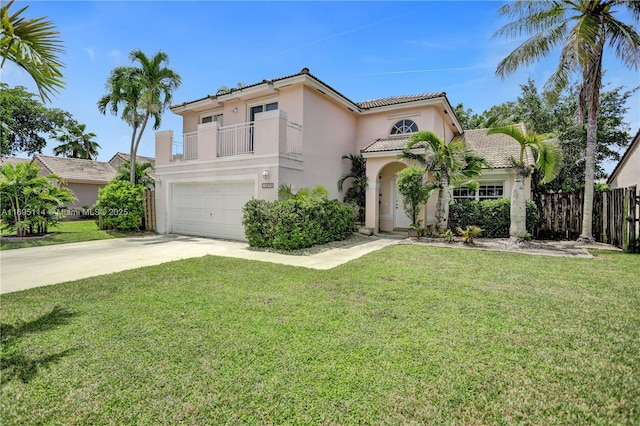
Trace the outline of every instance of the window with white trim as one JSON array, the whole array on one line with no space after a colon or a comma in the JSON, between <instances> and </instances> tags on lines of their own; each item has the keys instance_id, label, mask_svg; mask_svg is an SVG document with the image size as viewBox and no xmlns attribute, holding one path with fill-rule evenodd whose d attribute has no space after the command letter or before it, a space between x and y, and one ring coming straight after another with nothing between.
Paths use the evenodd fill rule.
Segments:
<instances>
[{"instance_id":1,"label":"window with white trim","mask_svg":"<svg viewBox=\"0 0 640 426\"><path fill-rule=\"evenodd\" d=\"M397 122L393 125L389 134L394 135L412 133L418 132L418 128L417 124L413 121L408 119L404 119Z\"/></svg>"},{"instance_id":2,"label":"window with white trim","mask_svg":"<svg viewBox=\"0 0 640 426\"><path fill-rule=\"evenodd\" d=\"M474 191L468 188L455 188L453 191L453 199L465 199L480 200L499 199L504 197L504 182L497 181L495 182L486 182L480 183L478 191Z\"/></svg>"},{"instance_id":3,"label":"window with white trim","mask_svg":"<svg viewBox=\"0 0 640 426\"><path fill-rule=\"evenodd\" d=\"M223 126L223 114L215 114L213 115L201 116L200 123L203 124L215 122L217 122L220 128Z\"/></svg>"}]
</instances>

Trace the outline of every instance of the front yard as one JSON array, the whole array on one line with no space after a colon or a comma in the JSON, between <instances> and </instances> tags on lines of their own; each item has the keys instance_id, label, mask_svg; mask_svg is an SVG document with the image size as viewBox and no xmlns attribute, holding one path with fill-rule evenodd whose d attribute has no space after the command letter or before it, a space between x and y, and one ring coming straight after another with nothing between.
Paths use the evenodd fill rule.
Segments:
<instances>
[{"instance_id":1,"label":"front yard","mask_svg":"<svg viewBox=\"0 0 640 426\"><path fill-rule=\"evenodd\" d=\"M9 232L3 232L0 241L0 249L4 250L11 249L60 244L114 238L129 236L131 234L112 230L100 230L95 220L84 220L80 221L62 221L50 229L49 235L40 237L16 238L10 238Z\"/></svg>"},{"instance_id":2,"label":"front yard","mask_svg":"<svg viewBox=\"0 0 640 426\"><path fill-rule=\"evenodd\" d=\"M403 245L389 247L327 272L259 262L208 256L1 296L2 372L0 419L1 424L458 424L640 424L640 256L599 251L595 259L576 259Z\"/></svg>"}]
</instances>

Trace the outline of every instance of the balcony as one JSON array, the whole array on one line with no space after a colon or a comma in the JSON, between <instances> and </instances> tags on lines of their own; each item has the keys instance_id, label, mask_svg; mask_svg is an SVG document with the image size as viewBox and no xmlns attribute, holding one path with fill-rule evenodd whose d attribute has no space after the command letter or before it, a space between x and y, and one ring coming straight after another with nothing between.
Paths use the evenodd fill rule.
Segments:
<instances>
[{"instance_id":1,"label":"balcony","mask_svg":"<svg viewBox=\"0 0 640 426\"><path fill-rule=\"evenodd\" d=\"M288 121L286 112L279 110L257 113L255 121L228 126L218 127L217 122L199 125L197 131L183 134L182 141L171 141L171 153L167 159L161 158L166 148L162 149L163 142L157 138L165 132L158 132L156 139L156 162L162 164L172 162L192 160L210 160L228 157L238 157L256 154L268 155L273 154L285 154L295 156L303 155L302 126Z\"/></svg>"}]
</instances>

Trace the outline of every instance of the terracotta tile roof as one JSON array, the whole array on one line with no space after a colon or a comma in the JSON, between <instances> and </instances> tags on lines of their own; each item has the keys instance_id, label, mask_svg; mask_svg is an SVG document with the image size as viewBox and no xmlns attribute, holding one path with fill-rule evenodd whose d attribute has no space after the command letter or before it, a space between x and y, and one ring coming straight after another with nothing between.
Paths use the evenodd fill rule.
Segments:
<instances>
[{"instance_id":1,"label":"terracotta tile roof","mask_svg":"<svg viewBox=\"0 0 640 426\"><path fill-rule=\"evenodd\" d=\"M357 104L360 108L365 109L395 105L412 102L432 99L442 97L446 97L446 93L442 92L434 93L420 94L400 96L396 96L360 102Z\"/></svg>"},{"instance_id":2,"label":"terracotta tile roof","mask_svg":"<svg viewBox=\"0 0 640 426\"><path fill-rule=\"evenodd\" d=\"M45 169L62 177L65 181L74 182L99 183L106 183L112 180L116 175L116 171L109 163L83 159L57 157L41 155L36 155L32 161L38 161Z\"/></svg>"},{"instance_id":3,"label":"terracotta tile roof","mask_svg":"<svg viewBox=\"0 0 640 426\"><path fill-rule=\"evenodd\" d=\"M462 136L469 148L481 155L495 168L507 168L511 167L511 158L518 159L520 154L520 146L515 140L508 136L503 134L499 134L487 135L487 129L476 129L474 130L466 130ZM534 160L531 150L525 151L525 162L529 165L534 165Z\"/></svg>"},{"instance_id":4,"label":"terracotta tile roof","mask_svg":"<svg viewBox=\"0 0 640 426\"><path fill-rule=\"evenodd\" d=\"M379 152L394 151L400 151L404 149L409 141L409 136L403 137L396 137L382 138L375 141L367 146L360 151L363 153ZM416 148L424 148L424 144L421 143L416 145Z\"/></svg>"},{"instance_id":5,"label":"terracotta tile roof","mask_svg":"<svg viewBox=\"0 0 640 426\"><path fill-rule=\"evenodd\" d=\"M374 108L395 105L412 102L437 98L441 97L446 98L446 93L442 92L389 97L356 103L332 87L309 72L309 68L303 68L299 73L272 79L266 79L260 82L248 85L238 88L230 88L228 92L214 95L212 94L198 99L177 104L171 105L172 108L192 104L209 98L214 99L225 95L261 85L285 80L303 75L306 75L332 91L339 96L356 107L362 109L366 110Z\"/></svg>"},{"instance_id":6,"label":"terracotta tile roof","mask_svg":"<svg viewBox=\"0 0 640 426\"><path fill-rule=\"evenodd\" d=\"M478 129L476 130L466 130L461 137L465 140L467 147L485 158L490 165L495 168L511 168L511 158L519 158L520 152L520 145L509 136L502 134L487 135L487 129ZM405 148L409 140L409 136L405 137L393 137L378 139L361 150L362 153L385 152L401 151ZM525 154L525 161L529 166L534 164L532 152L528 149ZM424 148L424 144L418 144L415 148Z\"/></svg>"}]
</instances>

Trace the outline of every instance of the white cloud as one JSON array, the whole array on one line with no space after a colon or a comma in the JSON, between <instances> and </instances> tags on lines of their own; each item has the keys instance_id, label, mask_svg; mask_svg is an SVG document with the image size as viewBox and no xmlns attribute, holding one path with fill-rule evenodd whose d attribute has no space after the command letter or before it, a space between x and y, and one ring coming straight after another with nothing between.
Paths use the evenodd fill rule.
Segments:
<instances>
[{"instance_id":1,"label":"white cloud","mask_svg":"<svg viewBox=\"0 0 640 426\"><path fill-rule=\"evenodd\" d=\"M117 49L114 49L110 51L107 56L113 59L117 62L121 62L122 57L122 53Z\"/></svg>"},{"instance_id":2,"label":"white cloud","mask_svg":"<svg viewBox=\"0 0 640 426\"><path fill-rule=\"evenodd\" d=\"M95 52L93 48L83 48L83 49L88 55L91 60L94 60L95 54Z\"/></svg>"}]
</instances>

